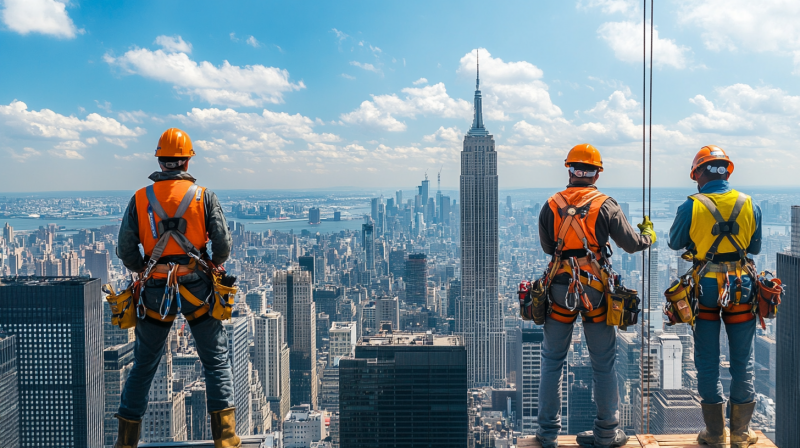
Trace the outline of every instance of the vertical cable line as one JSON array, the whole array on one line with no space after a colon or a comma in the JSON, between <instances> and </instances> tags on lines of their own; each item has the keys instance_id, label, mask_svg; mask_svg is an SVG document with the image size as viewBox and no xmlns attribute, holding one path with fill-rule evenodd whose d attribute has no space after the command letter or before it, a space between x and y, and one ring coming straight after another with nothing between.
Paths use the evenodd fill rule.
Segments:
<instances>
[{"instance_id":1,"label":"vertical cable line","mask_svg":"<svg viewBox=\"0 0 800 448\"><path fill-rule=\"evenodd\" d=\"M647 212L645 207L646 195L646 131L645 127L646 123L646 86L646 68L646 12L647 0L643 0L643 80L642 113L642 125L643 129L642 140L642 210L643 218ZM645 389L644 382L646 378L649 379L645 372L648 368L649 360L649 338L647 341L648 346L646 351L645 345L646 333L646 327L649 327L649 309L645 308L641 324L640 374L640 429L645 430ZM646 292L646 261L644 256L642 262L642 290Z\"/></svg>"},{"instance_id":2,"label":"vertical cable line","mask_svg":"<svg viewBox=\"0 0 800 448\"><path fill-rule=\"evenodd\" d=\"M652 116L653 94L653 48L654 26L653 18L654 4L654 0L651 0L650 21L650 68L649 91L649 113L648 136L648 205L648 216L652 216ZM647 306L649 311L651 305L651 272L652 268L651 255L652 246L648 246L648 277ZM648 396L647 431L648 435L650 432L650 381L648 380L647 392ZM649 358L650 330L648 321L648 360Z\"/></svg>"}]
</instances>

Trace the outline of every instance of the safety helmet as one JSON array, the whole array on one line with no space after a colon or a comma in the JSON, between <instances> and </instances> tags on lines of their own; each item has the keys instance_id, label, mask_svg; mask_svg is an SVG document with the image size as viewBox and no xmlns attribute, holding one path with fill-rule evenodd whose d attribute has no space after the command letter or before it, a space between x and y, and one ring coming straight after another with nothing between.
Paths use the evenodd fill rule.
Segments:
<instances>
[{"instance_id":1,"label":"safety helmet","mask_svg":"<svg viewBox=\"0 0 800 448\"><path fill-rule=\"evenodd\" d=\"M155 157L191 157L195 155L190 137L183 131L177 128L169 128L160 137L157 148L155 152Z\"/></svg>"},{"instance_id":2,"label":"safety helmet","mask_svg":"<svg viewBox=\"0 0 800 448\"><path fill-rule=\"evenodd\" d=\"M598 167L601 172L603 171L603 166L601 154L595 147L587 143L574 146L570 151L565 161L565 166L568 167L574 163L579 163L586 164Z\"/></svg>"},{"instance_id":3,"label":"safety helmet","mask_svg":"<svg viewBox=\"0 0 800 448\"><path fill-rule=\"evenodd\" d=\"M691 180L696 180L696 172L699 167L709 162L721 160L727 161L728 165L727 170L729 175L733 173L734 169L734 164L723 149L714 145L709 145L701 148L694 158L691 169L690 176Z\"/></svg>"}]
</instances>

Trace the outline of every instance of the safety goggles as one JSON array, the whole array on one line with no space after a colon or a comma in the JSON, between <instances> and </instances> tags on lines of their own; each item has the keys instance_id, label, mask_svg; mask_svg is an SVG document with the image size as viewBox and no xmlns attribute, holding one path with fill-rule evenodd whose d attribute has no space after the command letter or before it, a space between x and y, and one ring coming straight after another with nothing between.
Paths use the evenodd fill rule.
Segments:
<instances>
[{"instance_id":1,"label":"safety goggles","mask_svg":"<svg viewBox=\"0 0 800 448\"><path fill-rule=\"evenodd\" d=\"M727 167L714 167L710 165L708 165L706 169L711 173L714 174L721 174L719 175L727 174L728 170Z\"/></svg>"},{"instance_id":2,"label":"safety goggles","mask_svg":"<svg viewBox=\"0 0 800 448\"><path fill-rule=\"evenodd\" d=\"M584 177L589 178L593 177L597 174L597 170L593 170L591 171L575 169L574 167L569 167L569 170L572 175L576 177Z\"/></svg>"}]
</instances>

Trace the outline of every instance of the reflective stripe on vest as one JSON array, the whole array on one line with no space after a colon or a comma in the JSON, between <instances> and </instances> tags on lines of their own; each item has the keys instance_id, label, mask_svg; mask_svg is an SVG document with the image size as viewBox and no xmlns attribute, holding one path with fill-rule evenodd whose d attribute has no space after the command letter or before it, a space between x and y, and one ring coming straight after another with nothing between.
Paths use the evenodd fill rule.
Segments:
<instances>
[{"instance_id":1,"label":"reflective stripe on vest","mask_svg":"<svg viewBox=\"0 0 800 448\"><path fill-rule=\"evenodd\" d=\"M561 196L569 207L575 209L575 213L570 221L577 223L585 236L588 247L594 253L599 256L600 246L596 238L595 229L600 209L608 197L594 188L582 187L570 187L547 200L554 217L554 234L557 245L559 232L564 233L562 251L584 248L584 243L574 228L562 229L562 222L568 217L568 210L559 207L557 195Z\"/></svg>"},{"instance_id":2,"label":"reflective stripe on vest","mask_svg":"<svg viewBox=\"0 0 800 448\"><path fill-rule=\"evenodd\" d=\"M717 221L709 210L695 196L688 196L693 202L692 216L690 230L690 237L695 247L696 253L695 258L699 260L705 260L707 253L717 239L717 235L713 235L712 231ZM738 235L730 235L742 249L746 250L756 229L757 225L753 211L752 199L746 195L746 200L735 222L739 225ZM740 193L734 189L726 193L718 194L703 194L714 203L724 220L730 217ZM736 249L727 238L723 238L718 246L717 253L737 253Z\"/></svg>"},{"instance_id":3,"label":"reflective stripe on vest","mask_svg":"<svg viewBox=\"0 0 800 448\"><path fill-rule=\"evenodd\" d=\"M184 235L193 246L201 250L209 240L205 224L204 188L198 187L193 199L182 217L188 222ZM158 239L154 235L152 227L158 228L161 219L158 214L149 212L152 208L147 197L146 188L141 188L135 194L139 228L139 239L147 256L151 256ZM167 215L174 216L183 198L194 182L186 180L167 180L153 183L153 188L156 198ZM170 239L161 256L182 255L187 254L176 241Z\"/></svg>"}]
</instances>

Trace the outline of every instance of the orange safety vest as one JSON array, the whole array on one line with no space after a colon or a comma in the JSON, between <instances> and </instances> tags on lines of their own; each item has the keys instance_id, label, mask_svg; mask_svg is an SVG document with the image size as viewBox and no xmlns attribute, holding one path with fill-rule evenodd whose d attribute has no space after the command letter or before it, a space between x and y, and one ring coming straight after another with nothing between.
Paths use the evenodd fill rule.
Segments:
<instances>
[{"instance_id":1,"label":"orange safety vest","mask_svg":"<svg viewBox=\"0 0 800 448\"><path fill-rule=\"evenodd\" d=\"M556 249L561 251L588 248L599 260L601 248L596 238L595 229L600 209L608 196L600 192L596 188L582 187L571 187L547 199L554 216L554 230L556 241ZM588 266L586 270L591 270Z\"/></svg>"},{"instance_id":2,"label":"orange safety vest","mask_svg":"<svg viewBox=\"0 0 800 448\"><path fill-rule=\"evenodd\" d=\"M159 223L163 220L154 212L147 195L146 188L141 188L135 194L139 228L139 238L147 257L151 256L161 234L159 230ZM205 223L204 187L198 187L188 207L182 217L186 222L186 228L183 233L191 244L199 250L206 246L209 240ZM167 180L156 182L152 186L157 200L168 216L174 216L187 192L194 183L188 180ZM174 239L170 238L161 256L180 255L187 254Z\"/></svg>"}]
</instances>

